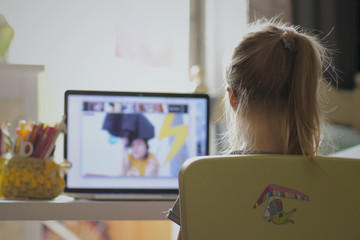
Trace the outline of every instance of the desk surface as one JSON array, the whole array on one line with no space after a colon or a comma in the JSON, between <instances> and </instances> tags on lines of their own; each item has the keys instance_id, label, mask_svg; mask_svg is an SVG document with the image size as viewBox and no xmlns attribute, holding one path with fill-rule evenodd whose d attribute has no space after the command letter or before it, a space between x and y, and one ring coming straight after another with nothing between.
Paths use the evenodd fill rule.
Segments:
<instances>
[{"instance_id":1,"label":"desk surface","mask_svg":"<svg viewBox=\"0 0 360 240\"><path fill-rule=\"evenodd\" d=\"M0 200L0 220L73 220L165 220L166 216L165 212L172 206L173 201L105 201L77 200L67 196L60 196L53 200Z\"/></svg>"},{"instance_id":2,"label":"desk surface","mask_svg":"<svg viewBox=\"0 0 360 240\"><path fill-rule=\"evenodd\" d=\"M360 145L356 145L356 146L351 147L347 149L337 152L331 155L332 156L336 157L353 158L360 158Z\"/></svg>"}]
</instances>

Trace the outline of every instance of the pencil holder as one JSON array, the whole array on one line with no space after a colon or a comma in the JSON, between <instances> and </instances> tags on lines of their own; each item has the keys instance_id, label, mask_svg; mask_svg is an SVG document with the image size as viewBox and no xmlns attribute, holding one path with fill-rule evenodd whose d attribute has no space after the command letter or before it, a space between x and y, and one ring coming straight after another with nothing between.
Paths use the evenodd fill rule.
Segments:
<instances>
[{"instance_id":1,"label":"pencil holder","mask_svg":"<svg viewBox=\"0 0 360 240\"><path fill-rule=\"evenodd\" d=\"M70 167L69 162L65 161L65 163L60 165L54 162L53 160L27 157L13 157L4 162L3 169L1 191L5 198L14 199L52 199L56 197L61 193L62 193L65 186L65 183L60 170Z\"/></svg>"}]
</instances>

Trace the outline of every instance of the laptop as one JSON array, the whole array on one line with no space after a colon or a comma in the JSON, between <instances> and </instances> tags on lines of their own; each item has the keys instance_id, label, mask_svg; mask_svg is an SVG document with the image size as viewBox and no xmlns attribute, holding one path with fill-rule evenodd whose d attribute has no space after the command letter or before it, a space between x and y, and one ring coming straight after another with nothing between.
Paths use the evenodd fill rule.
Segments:
<instances>
[{"instance_id":1,"label":"laptop","mask_svg":"<svg viewBox=\"0 0 360 240\"><path fill-rule=\"evenodd\" d=\"M65 176L66 185L64 192L72 197L86 199L171 200L175 199L178 193L178 174L180 167L184 161L191 157L208 155L209 149L209 97L205 94L126 92L70 90L65 92L65 112L67 128L67 133L64 138L64 157L73 164Z\"/></svg>"}]
</instances>

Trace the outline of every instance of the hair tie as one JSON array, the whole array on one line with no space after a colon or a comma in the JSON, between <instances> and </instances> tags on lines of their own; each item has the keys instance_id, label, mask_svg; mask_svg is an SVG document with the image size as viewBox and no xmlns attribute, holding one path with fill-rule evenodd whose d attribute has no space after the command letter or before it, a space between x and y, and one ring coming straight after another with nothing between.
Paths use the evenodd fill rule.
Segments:
<instances>
[{"instance_id":1,"label":"hair tie","mask_svg":"<svg viewBox=\"0 0 360 240\"><path fill-rule=\"evenodd\" d=\"M287 30L289 29L285 30L284 31L282 35L282 41L284 45L284 47L290 50L290 51L294 51L295 49L295 37L296 33L292 30Z\"/></svg>"}]
</instances>

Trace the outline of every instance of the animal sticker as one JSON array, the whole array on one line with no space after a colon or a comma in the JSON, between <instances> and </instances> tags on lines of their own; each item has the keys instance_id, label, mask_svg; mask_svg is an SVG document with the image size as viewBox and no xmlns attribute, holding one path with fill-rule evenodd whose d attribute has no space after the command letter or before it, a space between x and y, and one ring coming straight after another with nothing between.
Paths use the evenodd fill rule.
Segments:
<instances>
[{"instance_id":1,"label":"animal sticker","mask_svg":"<svg viewBox=\"0 0 360 240\"><path fill-rule=\"evenodd\" d=\"M283 199L287 198L306 201L310 201L309 196L303 193L293 189L273 184L269 184L264 190L252 208L256 208L266 201L265 209L263 215L263 219L267 222L272 223L277 225L290 224L294 224L295 222L292 217L298 211L294 208L289 210L285 209Z\"/></svg>"}]
</instances>

